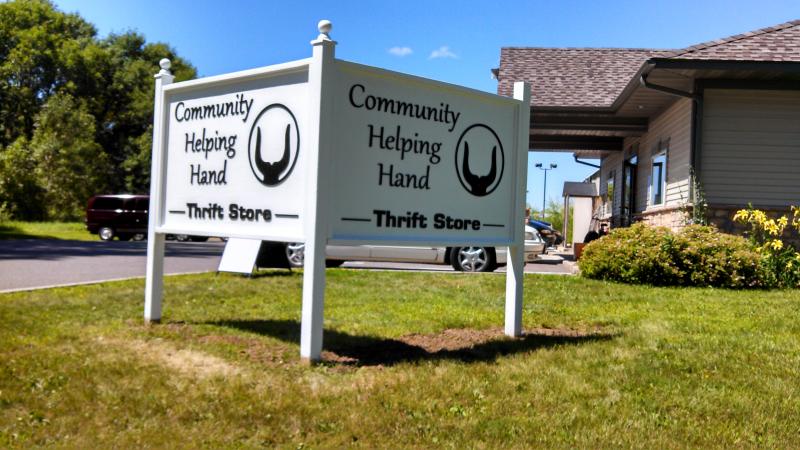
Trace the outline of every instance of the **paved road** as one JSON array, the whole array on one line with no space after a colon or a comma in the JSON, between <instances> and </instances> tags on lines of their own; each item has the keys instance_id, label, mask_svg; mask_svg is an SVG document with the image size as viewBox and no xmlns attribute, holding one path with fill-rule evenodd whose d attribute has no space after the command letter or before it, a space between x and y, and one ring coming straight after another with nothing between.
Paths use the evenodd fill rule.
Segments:
<instances>
[{"instance_id":1,"label":"paved road","mask_svg":"<svg viewBox=\"0 0 800 450\"><path fill-rule=\"evenodd\" d=\"M146 242L43 240L0 240L0 292L140 277L145 276L146 254ZM167 242L165 273L173 274L212 271L216 271L225 243L212 241L204 243L189 243ZM342 267L381 270L411 270L453 272L451 267L444 265L377 262L347 262ZM557 259L538 263L527 263L525 271L529 273L570 273L569 269ZM505 267L497 270L504 271Z\"/></svg>"},{"instance_id":2,"label":"paved road","mask_svg":"<svg viewBox=\"0 0 800 450\"><path fill-rule=\"evenodd\" d=\"M146 263L146 242L46 240L34 240L12 240L0 241L0 292L5 291L70 284L111 280L144 276ZM165 273L170 274L209 271L216 270L224 246L223 242L191 243L168 242L166 248Z\"/></svg>"}]
</instances>

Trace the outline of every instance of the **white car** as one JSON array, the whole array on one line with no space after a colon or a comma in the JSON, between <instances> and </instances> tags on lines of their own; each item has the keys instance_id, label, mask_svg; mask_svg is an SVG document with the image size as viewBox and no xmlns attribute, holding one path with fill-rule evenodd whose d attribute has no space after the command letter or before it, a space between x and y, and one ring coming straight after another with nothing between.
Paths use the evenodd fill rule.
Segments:
<instances>
[{"instance_id":1,"label":"white car","mask_svg":"<svg viewBox=\"0 0 800 450\"><path fill-rule=\"evenodd\" d=\"M377 246L373 245L353 246L344 246L328 245L326 251L327 266L334 267L340 265L346 261L382 261L451 264L455 270L461 271L483 272L495 270L497 266L507 264L506 247L497 248L472 246L468 247L431 247L409 246ZM524 258L526 262L535 260L545 249L545 243L535 228L526 225L525 238L525 254ZM304 260L304 243L289 243L285 246L287 259L292 267L302 267Z\"/></svg>"}]
</instances>

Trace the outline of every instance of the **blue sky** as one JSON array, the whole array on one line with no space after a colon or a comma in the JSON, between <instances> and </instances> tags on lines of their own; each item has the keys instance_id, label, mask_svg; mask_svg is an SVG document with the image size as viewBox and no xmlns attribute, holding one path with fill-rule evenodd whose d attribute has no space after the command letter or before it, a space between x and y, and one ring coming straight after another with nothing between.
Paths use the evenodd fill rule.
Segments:
<instances>
[{"instance_id":1,"label":"blue sky","mask_svg":"<svg viewBox=\"0 0 800 450\"><path fill-rule=\"evenodd\" d=\"M490 78L490 69L498 66L500 47L508 46L678 48L800 18L800 0L760 0L589 1L415 1L390 2L230 0L226 1L190 0L153 1L83 0L57 0L56 4L64 11L77 12L96 25L101 35L135 29L152 41L167 42L196 66L202 77L309 57L311 50L308 42L317 35L316 25L319 19L330 19L334 26L331 36L338 42L336 57L462 85L490 92L496 92L496 81ZM569 153L537 153L529 153L528 203L540 208L542 197L543 172L533 167L535 162L558 163L558 169L548 172L547 198L558 198L565 180L580 181L594 170L574 163Z\"/></svg>"}]
</instances>

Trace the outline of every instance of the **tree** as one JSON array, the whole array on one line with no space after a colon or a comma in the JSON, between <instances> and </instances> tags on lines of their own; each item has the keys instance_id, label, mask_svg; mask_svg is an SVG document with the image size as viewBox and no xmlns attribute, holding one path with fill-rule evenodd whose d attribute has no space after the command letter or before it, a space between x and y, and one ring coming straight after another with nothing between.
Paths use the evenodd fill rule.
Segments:
<instances>
[{"instance_id":1,"label":"tree","mask_svg":"<svg viewBox=\"0 0 800 450\"><path fill-rule=\"evenodd\" d=\"M25 220L41 220L45 215L43 208L43 192L37 181L35 173L36 161L30 151L28 140L24 137L20 137L7 148L0 150L0 191L0 209L12 217Z\"/></svg>"},{"instance_id":2,"label":"tree","mask_svg":"<svg viewBox=\"0 0 800 450\"><path fill-rule=\"evenodd\" d=\"M48 97L69 82L72 73L79 69L80 51L93 40L96 32L93 26L75 14L67 14L57 11L50 2L30 0L11 2L0 4L0 145L7 145L21 136L28 138L32 136L35 116Z\"/></svg>"},{"instance_id":3,"label":"tree","mask_svg":"<svg viewBox=\"0 0 800 450\"><path fill-rule=\"evenodd\" d=\"M108 157L94 140L95 129L93 116L89 114L86 106L68 94L57 94L50 97L45 105L37 116L33 138L31 142L31 150L36 163L35 174L39 185L42 189L48 217L60 220L71 220L83 216L87 199L96 194L105 192L112 172Z\"/></svg>"},{"instance_id":4,"label":"tree","mask_svg":"<svg viewBox=\"0 0 800 450\"><path fill-rule=\"evenodd\" d=\"M564 220L563 207L563 203L559 203L552 199L550 199L545 210L545 220L551 223L554 229L560 232L563 230ZM573 209L570 205L569 223L567 229L567 236L565 236L565 242L572 242Z\"/></svg>"},{"instance_id":5,"label":"tree","mask_svg":"<svg viewBox=\"0 0 800 450\"><path fill-rule=\"evenodd\" d=\"M103 173L106 193L140 193L149 191L149 178L154 90L153 74L158 70L158 60L169 57L177 82L196 77L195 68L164 43L147 43L142 35L132 32L111 35L99 40L94 26L76 14L63 13L47 0L18 0L0 4L0 150L22 138L13 154L4 156L5 163L0 168L0 180L12 177L10 161L24 165L27 157L37 158L59 154L53 146L63 137L51 128L42 130L38 139L33 139L37 129L37 118L55 95L63 97L53 103L62 114L80 123L91 121L92 137L81 130L79 140L82 144L71 143L70 151L94 153L98 144L103 157L93 159L111 169L111 173ZM24 211L29 210L35 197L12 195L7 184L0 195L14 215L29 217ZM48 186L39 186L51 201L58 184L44 178L37 178L37 182L48 182ZM26 156L22 149L34 143L38 151ZM52 161L36 161L36 166L49 167Z\"/></svg>"}]
</instances>

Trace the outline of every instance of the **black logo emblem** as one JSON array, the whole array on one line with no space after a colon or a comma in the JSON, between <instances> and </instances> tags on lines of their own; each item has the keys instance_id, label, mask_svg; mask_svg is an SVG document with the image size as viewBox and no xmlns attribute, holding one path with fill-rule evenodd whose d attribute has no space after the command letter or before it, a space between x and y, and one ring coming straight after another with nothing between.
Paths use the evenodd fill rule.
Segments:
<instances>
[{"instance_id":1,"label":"black logo emblem","mask_svg":"<svg viewBox=\"0 0 800 450\"><path fill-rule=\"evenodd\" d=\"M456 173L463 187L471 194L480 197L485 196L493 192L501 182L504 170L504 153L502 145L496 133L488 126L481 124L474 124L467 128L461 135L458 141L455 156Z\"/></svg>"},{"instance_id":2,"label":"black logo emblem","mask_svg":"<svg viewBox=\"0 0 800 450\"><path fill-rule=\"evenodd\" d=\"M295 116L286 106L276 103L266 107L257 115L250 132L248 144L248 152L251 169L258 180L266 186L275 186L283 182L291 173L297 160L299 152L299 131Z\"/></svg>"}]
</instances>

